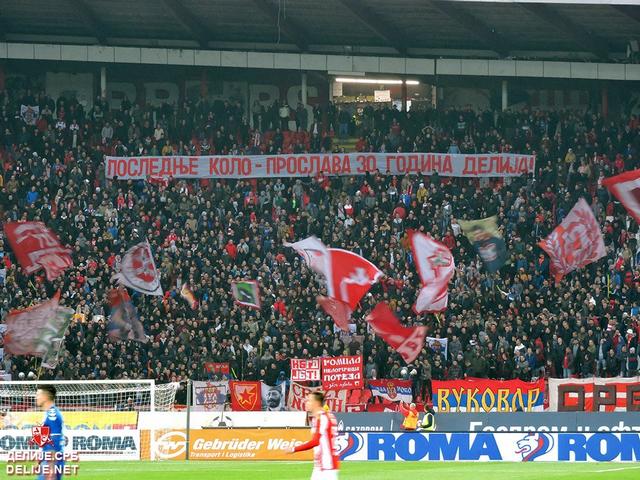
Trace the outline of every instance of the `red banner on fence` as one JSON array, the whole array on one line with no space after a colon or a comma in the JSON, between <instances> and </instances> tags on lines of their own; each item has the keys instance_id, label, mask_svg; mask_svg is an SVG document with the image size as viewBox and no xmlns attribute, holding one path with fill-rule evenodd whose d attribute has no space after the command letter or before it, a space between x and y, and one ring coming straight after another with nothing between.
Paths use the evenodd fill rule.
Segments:
<instances>
[{"instance_id":1,"label":"red banner on fence","mask_svg":"<svg viewBox=\"0 0 640 480\"><path fill-rule=\"evenodd\" d=\"M231 402L232 410L237 411L258 411L262 410L261 390L261 382L257 381L229 381L229 387L231 394Z\"/></svg>"},{"instance_id":2,"label":"red banner on fence","mask_svg":"<svg viewBox=\"0 0 640 480\"><path fill-rule=\"evenodd\" d=\"M321 381L321 364L319 358L314 358L312 359L290 359L291 371L291 381L297 382L306 381Z\"/></svg>"},{"instance_id":3,"label":"red banner on fence","mask_svg":"<svg viewBox=\"0 0 640 480\"><path fill-rule=\"evenodd\" d=\"M441 176L462 177L510 177L535 172L535 156L505 153L488 155L436 153L343 153L339 154L301 154L238 156L197 156L105 157L105 173L108 180L116 177L121 180L159 178L257 178L280 177L308 177L323 173L327 175L362 175L378 171L388 175L421 174L430 175L437 171Z\"/></svg>"},{"instance_id":4,"label":"red banner on fence","mask_svg":"<svg viewBox=\"0 0 640 480\"><path fill-rule=\"evenodd\" d=\"M573 379L549 379L549 410L563 412L569 411L592 412L612 412L617 411L640 412L640 376L625 378L621 377L605 378Z\"/></svg>"},{"instance_id":5,"label":"red banner on fence","mask_svg":"<svg viewBox=\"0 0 640 480\"><path fill-rule=\"evenodd\" d=\"M306 387L293 382L290 385L288 400L288 404L289 410L296 411L304 411L306 398L309 393L321 390L321 387ZM347 394L346 390L340 390L325 391L325 402L331 411L336 412L342 412L346 411Z\"/></svg>"},{"instance_id":6,"label":"red banner on fence","mask_svg":"<svg viewBox=\"0 0 640 480\"><path fill-rule=\"evenodd\" d=\"M363 369L362 356L342 356L336 357L322 358L322 385L324 390L359 389L363 387Z\"/></svg>"},{"instance_id":7,"label":"red banner on fence","mask_svg":"<svg viewBox=\"0 0 640 480\"><path fill-rule=\"evenodd\" d=\"M433 379L432 384L433 393L432 399L434 407L438 412L491 412L544 411L544 398L545 384L544 379L534 382L526 382L519 380L510 380L504 381L475 378L468 378L464 380L438 381Z\"/></svg>"}]
</instances>

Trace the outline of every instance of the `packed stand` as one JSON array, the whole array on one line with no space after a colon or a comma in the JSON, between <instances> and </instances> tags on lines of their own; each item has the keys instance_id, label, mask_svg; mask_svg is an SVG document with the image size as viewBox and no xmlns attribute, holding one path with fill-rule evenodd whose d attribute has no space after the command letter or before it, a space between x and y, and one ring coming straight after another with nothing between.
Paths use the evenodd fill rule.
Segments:
<instances>
[{"instance_id":1,"label":"packed stand","mask_svg":"<svg viewBox=\"0 0 640 480\"><path fill-rule=\"evenodd\" d=\"M202 366L207 362L229 362L236 378L264 380L269 386L287 380L290 358L362 353L366 378L411 378L416 398L426 395L431 379L569 377L637 375L640 293L638 226L600 184L605 176L639 167L640 123L636 117L605 119L593 112L474 111L468 108L403 112L388 108L365 108L356 147L362 151L506 152L537 153L536 176L496 182L411 175L399 178L380 175L288 179L172 181L168 183L104 179L103 155L244 153L332 150L332 136L353 131L352 117L333 105L315 107L311 115L296 114L276 104L267 109L253 105L250 128L238 103L191 101L176 108L140 106L125 99L118 110L99 97L88 111L72 99L53 99L38 91L0 91L0 221L41 220L74 249L74 267L51 284L40 274L23 276L5 240L0 241L0 314L48 299L60 288L64 303L77 311L67 336L59 368L44 375L58 379L153 378L160 382L210 378ZM361 254L387 273L354 311L358 334L346 338L335 332L333 323L315 304L322 291L316 278L284 243L314 234L326 244ZM131 294L151 341L115 343L106 337L107 295L112 275L126 249L147 237L163 278L164 298ZM558 224L581 196L588 201L603 229L608 257L555 283L549 274L549 261L536 244ZM419 283L405 233L410 228L429 232L453 251L457 267L445 313L416 315L412 311ZM390 305L404 324L426 324L429 337L448 337L448 356L428 348L402 374L404 363L392 349L368 332L363 318L382 299ZM456 219L475 219L496 215L511 258L496 275L488 274L461 230ZM263 306L258 312L233 305L229 282L244 278L259 280ZM34 358L5 356L4 363L13 378L38 368ZM28 126L20 115L20 104L40 106L37 123ZM180 297L178 285L188 281L199 303L195 311Z\"/></svg>"}]
</instances>

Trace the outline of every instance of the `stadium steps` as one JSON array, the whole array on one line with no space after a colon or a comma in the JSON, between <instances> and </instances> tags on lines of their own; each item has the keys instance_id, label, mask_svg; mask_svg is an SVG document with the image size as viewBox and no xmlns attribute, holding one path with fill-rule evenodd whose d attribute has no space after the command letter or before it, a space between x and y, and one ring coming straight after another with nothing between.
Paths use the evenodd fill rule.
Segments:
<instances>
[{"instance_id":1,"label":"stadium steps","mask_svg":"<svg viewBox=\"0 0 640 480\"><path fill-rule=\"evenodd\" d=\"M335 148L344 148L346 152L356 152L356 144L359 138L355 137L348 137L342 138L334 137L333 144Z\"/></svg>"}]
</instances>

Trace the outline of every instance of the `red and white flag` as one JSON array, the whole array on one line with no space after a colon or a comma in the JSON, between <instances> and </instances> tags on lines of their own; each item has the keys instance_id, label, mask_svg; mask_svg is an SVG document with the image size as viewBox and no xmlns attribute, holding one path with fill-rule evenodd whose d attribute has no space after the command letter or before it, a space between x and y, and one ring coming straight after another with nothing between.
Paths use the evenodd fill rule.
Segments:
<instances>
[{"instance_id":1,"label":"red and white flag","mask_svg":"<svg viewBox=\"0 0 640 480\"><path fill-rule=\"evenodd\" d=\"M640 169L632 171L626 172L616 176L604 179L602 183L624 206L632 217L640 224Z\"/></svg>"},{"instance_id":2,"label":"red and white flag","mask_svg":"<svg viewBox=\"0 0 640 480\"><path fill-rule=\"evenodd\" d=\"M329 250L331 262L331 276L328 283L332 284L328 290L330 295L349 306L351 310L355 309L362 298L379 279L384 274L375 265L364 258L356 254L346 250L330 248Z\"/></svg>"},{"instance_id":3,"label":"red and white flag","mask_svg":"<svg viewBox=\"0 0 640 480\"><path fill-rule=\"evenodd\" d=\"M599 224L595 218L591 208L582 197L563 220L544 241L539 242L539 246L550 256L550 271L558 283L565 274L594 262L606 255L606 251Z\"/></svg>"},{"instance_id":4,"label":"red and white flag","mask_svg":"<svg viewBox=\"0 0 640 480\"><path fill-rule=\"evenodd\" d=\"M51 299L25 309L10 311L7 315L5 321L7 328L4 337L5 351L14 355L33 355L49 359L56 358L69 324L74 313L74 309L63 307L59 305L60 292L58 291Z\"/></svg>"},{"instance_id":5,"label":"red and white flag","mask_svg":"<svg viewBox=\"0 0 640 480\"><path fill-rule=\"evenodd\" d=\"M418 295L414 309L418 313L425 312L439 312L445 310L448 304L448 284L455 271L455 262L449 249L443 244L436 241L424 234L411 230L409 234L414 260L423 285Z\"/></svg>"},{"instance_id":6,"label":"red and white flag","mask_svg":"<svg viewBox=\"0 0 640 480\"><path fill-rule=\"evenodd\" d=\"M338 327L344 331L349 331L350 315L362 298L383 274L375 265L357 254L345 250L329 248L331 266L330 270L331 274L327 282L327 289L330 297L318 297L318 302L325 312L331 316Z\"/></svg>"},{"instance_id":7,"label":"red and white flag","mask_svg":"<svg viewBox=\"0 0 640 480\"><path fill-rule=\"evenodd\" d=\"M7 238L18 261L26 274L31 274L43 268L47 276L47 280L52 281L62 274L65 270L73 265L70 249L63 247L56 234L41 222L11 222L5 224L4 228Z\"/></svg>"},{"instance_id":8,"label":"red and white flag","mask_svg":"<svg viewBox=\"0 0 640 480\"><path fill-rule=\"evenodd\" d=\"M349 330L350 316L352 311L348 304L335 299L335 298L323 296L317 296L317 304L333 319L335 324L343 331L348 332Z\"/></svg>"},{"instance_id":9,"label":"red and white flag","mask_svg":"<svg viewBox=\"0 0 640 480\"><path fill-rule=\"evenodd\" d=\"M312 236L297 242L291 243L285 242L283 246L293 248L302 257L309 268L322 275L328 280L331 276L331 263L329 250L316 236ZM328 294L332 295L331 289Z\"/></svg>"},{"instance_id":10,"label":"red and white flag","mask_svg":"<svg viewBox=\"0 0 640 480\"><path fill-rule=\"evenodd\" d=\"M377 335L398 352L407 364L413 362L418 356L425 346L425 339L427 331L425 326L404 327L386 303L380 302L369 314L366 319Z\"/></svg>"},{"instance_id":11,"label":"red and white flag","mask_svg":"<svg viewBox=\"0 0 640 480\"><path fill-rule=\"evenodd\" d=\"M160 274L156 267L148 240L136 245L127 251L123 257L121 262L120 271L111 278L123 285L145 294L161 296L163 292L160 282Z\"/></svg>"},{"instance_id":12,"label":"red and white flag","mask_svg":"<svg viewBox=\"0 0 640 480\"><path fill-rule=\"evenodd\" d=\"M300 254L311 269L323 275L326 280L328 297L321 296L317 299L319 304L327 314L331 316L338 327L347 331L351 313L371 287L383 274L375 265L357 254L341 249L327 248L318 238L312 237L293 243L285 243L285 246L293 248Z\"/></svg>"}]
</instances>

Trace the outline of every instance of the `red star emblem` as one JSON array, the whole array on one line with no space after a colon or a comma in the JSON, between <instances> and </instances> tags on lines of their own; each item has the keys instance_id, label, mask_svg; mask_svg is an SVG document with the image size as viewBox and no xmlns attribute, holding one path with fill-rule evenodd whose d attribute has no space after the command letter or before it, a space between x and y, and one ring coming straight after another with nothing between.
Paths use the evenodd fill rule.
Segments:
<instances>
[{"instance_id":1,"label":"red star emblem","mask_svg":"<svg viewBox=\"0 0 640 480\"><path fill-rule=\"evenodd\" d=\"M236 386L236 394L238 398L238 402L243 409L247 410L252 410L255 406L256 401L257 397L256 388L255 386L240 385L242 386Z\"/></svg>"}]
</instances>

